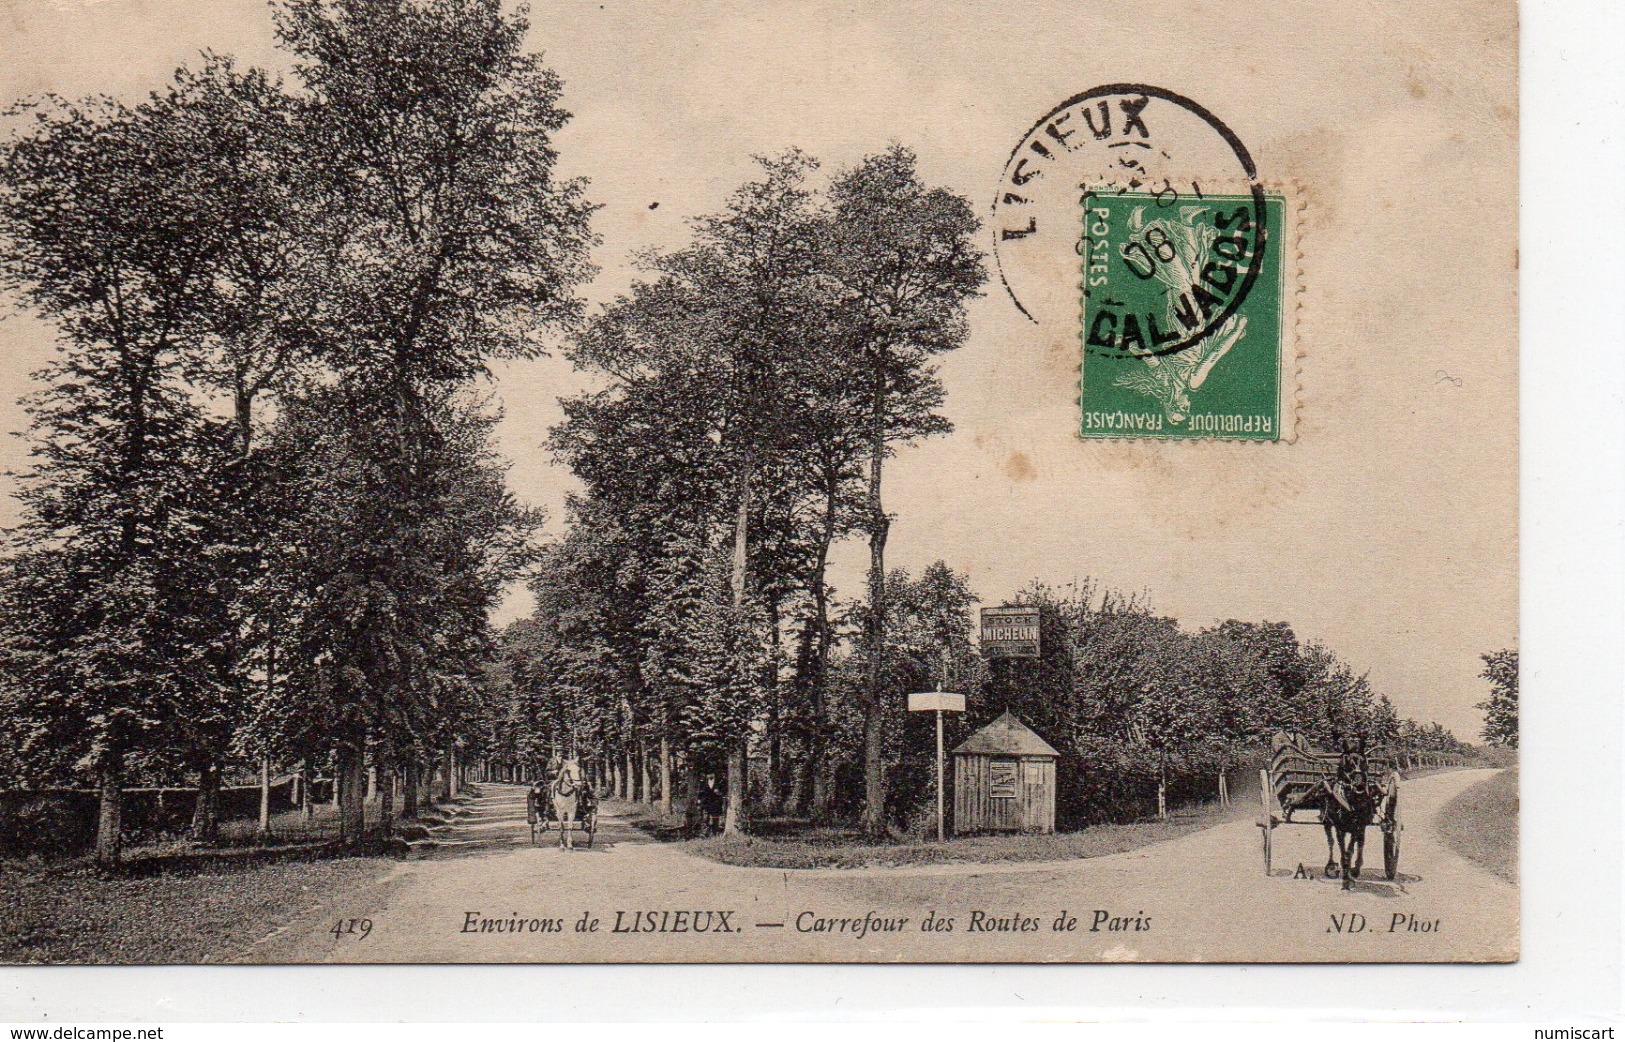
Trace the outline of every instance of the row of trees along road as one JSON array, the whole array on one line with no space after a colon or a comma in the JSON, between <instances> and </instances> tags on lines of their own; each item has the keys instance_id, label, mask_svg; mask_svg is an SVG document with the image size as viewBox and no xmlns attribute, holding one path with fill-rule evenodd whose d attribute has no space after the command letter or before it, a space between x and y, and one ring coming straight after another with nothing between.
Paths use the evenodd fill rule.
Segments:
<instances>
[{"instance_id":1,"label":"row of trees along road","mask_svg":"<svg viewBox=\"0 0 1625 1042\"><path fill-rule=\"evenodd\" d=\"M1444 729L1400 720L1389 703L1322 645L1300 645L1288 625L1233 622L1192 636L1138 602L1084 587L1060 592L1036 584L1019 597L1044 611L1046 655L1042 663L982 663L969 641L977 599L966 579L940 562L916 576L884 564L890 518L881 497L885 461L898 446L948 430L932 359L963 342L965 303L983 282L969 204L921 181L912 154L895 146L819 182L813 159L796 151L766 159L719 213L698 219L685 248L642 258L643 278L589 322L568 348L576 364L601 379L601 389L568 400L552 447L581 480L564 537L544 553L532 582L536 612L508 629L491 681L485 749L521 776L561 750L578 751L614 793L669 805L679 772L694 793L701 773L726 774L727 831L745 829L753 792L767 814L806 814L818 821L855 815L870 835L908 819L925 793L930 736L902 710L903 694L942 682L973 694L973 709L954 734L1013 707L1064 752L1072 823L1105 819L1130 808L1135 787L1199 773L1209 783L1284 727L1333 745L1340 736L1445 749L1460 746ZM867 539L871 564L862 596L838 598L827 575L832 548L849 536Z\"/></svg>"},{"instance_id":2,"label":"row of trees along road","mask_svg":"<svg viewBox=\"0 0 1625 1042\"><path fill-rule=\"evenodd\" d=\"M837 540L861 532L870 549L867 598L862 607L864 826L871 833L885 829L885 707L895 694L883 672L888 646L886 544L891 520L881 499L885 462L898 446L950 429L937 410L944 394L930 360L961 345L966 335L964 305L985 280L980 253L971 243L978 224L966 199L921 182L912 152L895 146L838 173L821 192L812 185L817 162L797 151L760 160L758 177L735 191L720 212L694 221L692 240L682 249L642 257L643 279L591 320L569 349L576 365L603 378L603 390L565 401L566 418L552 442L586 489L571 505L571 534L550 553L536 586L542 642L555 641L569 656L566 672L584 693L597 688L628 732L654 722L664 775L670 776L673 739L721 750L727 777L727 831L745 827L749 742L762 711L775 712L782 636L793 622L797 719L765 721L775 757L787 722L805 738L816 805L828 806L826 678L833 641L828 561ZM685 763L697 772L699 749Z\"/></svg>"},{"instance_id":3,"label":"row of trees along road","mask_svg":"<svg viewBox=\"0 0 1625 1042\"><path fill-rule=\"evenodd\" d=\"M1040 609L1044 653L1037 661L982 660L971 641L977 597L965 577L939 561L915 575L898 568L888 574L882 761L891 783L884 808L888 826L922 826L928 821L935 742L930 719L903 711L901 694L943 683L971 695L970 712L947 721L950 744L1009 708L1062 753L1057 817L1063 828L1131 819L1181 798L1212 797L1225 777L1265 756L1272 733L1299 732L1324 749L1357 739L1404 753L1462 755L1468 748L1441 725L1400 718L1389 700L1321 643L1300 641L1288 623L1229 620L1191 633L1144 602L1087 583L1061 588L1032 583L1016 599ZM712 770L748 723L737 721L738 699L751 698L764 757L755 788L768 812L840 819L865 810L865 749L868 670L863 598L835 606L829 659L812 679L800 650L781 648L764 611L732 633L724 628L730 598L725 526L719 524L712 551L692 540L656 561L648 576L634 543L599 514L552 550L536 584L536 614L509 627L492 681L486 747L497 761L527 766L570 744L603 766L602 779L617 794L670 805L674 759L687 771ZM802 619L782 619L785 635L805 633ZM641 646L644 652L616 656L612 648ZM735 679L761 670L754 688ZM814 603L803 590L795 600L805 611ZM711 694L732 682L726 703Z\"/></svg>"},{"instance_id":4,"label":"row of trees along road","mask_svg":"<svg viewBox=\"0 0 1625 1042\"><path fill-rule=\"evenodd\" d=\"M896 145L826 177L799 151L772 157L676 250L643 256L641 279L585 323L576 300L592 242L582 184L555 175L560 82L522 47L528 26L494 0L278 0L273 9L286 79L211 55L142 101L37 99L12 108L0 163L0 289L58 331L58 349L30 402L33 462L18 479L22 513L0 564L0 783L34 785L94 780L101 793L98 857L118 858L121 790L134 780L198 779L195 833L210 838L222 771L252 763L335 771L345 837L362 836L364 771L379 772L386 831L397 778L408 815L433 767L449 782L458 756L533 770L554 752L581 751L624 792L696 792L701 769L726 772L729 831L746 828L751 749L764 748L763 809L858 816L879 835L921 794L922 721L905 720L900 694L942 681L975 693L979 717L1013 706L1068 752L1077 776L1122 760L1120 775L1226 755L1280 720L1342 726L1326 706L1392 718L1330 653L1244 623L1192 636L1131 603L1027 590L1045 612L1046 658L1033 673L979 661L968 640L975 594L943 564L916 575L886 567L885 463L899 447L948 430L934 359L964 343L966 304L986 278L968 201L922 180L910 151ZM561 539L538 549L538 517L511 497L491 441L496 410L475 391L491 360L531 357L557 331L598 390L568 399L550 447L580 480ZM870 563L862 596L839 598L828 577L832 549L853 536L867 541ZM486 620L504 587L528 577L537 609L497 639ZM1320 679L1284 688L1256 681L1289 665Z\"/></svg>"},{"instance_id":5,"label":"row of trees along road","mask_svg":"<svg viewBox=\"0 0 1625 1042\"><path fill-rule=\"evenodd\" d=\"M1475 706L1485 714L1482 736L1488 745L1515 750L1518 746L1519 655L1516 649L1504 649L1481 656L1485 666L1480 676L1489 683L1491 690L1485 701Z\"/></svg>"},{"instance_id":6,"label":"row of trees along road","mask_svg":"<svg viewBox=\"0 0 1625 1042\"><path fill-rule=\"evenodd\" d=\"M566 121L557 78L522 48L528 25L494 0L280 0L272 6L286 79L210 54L143 100L35 98L12 107L0 163L0 279L10 298L56 328L59 346L30 401L32 464L19 478L22 521L8 536L0 588L0 764L14 785L93 778L101 790L98 858L118 858L120 791L130 778L198 777L196 832L208 838L223 764L264 759L336 766L345 834L360 836L363 761L403 780L408 812L427 765L478 719L479 678L491 647L487 609L528 560L536 517L514 503L489 443L495 412L470 389L490 360L536 355L543 333L575 319L591 241L582 184L556 177L553 138Z\"/></svg>"},{"instance_id":7,"label":"row of trees along road","mask_svg":"<svg viewBox=\"0 0 1625 1042\"><path fill-rule=\"evenodd\" d=\"M1074 822L1112 820L1139 812L1153 796L1161 806L1169 793L1203 796L1225 791L1220 780L1239 767L1257 764L1273 733L1300 733L1318 748L1333 750L1350 741L1398 752L1463 754L1468 748L1442 725L1401 718L1389 700L1324 644L1300 640L1288 623L1229 620L1191 632L1152 609L1142 597L1124 596L1086 582L1062 589L1034 583L1018 598L1040 610L1043 657L1038 662L996 661L986 664L983 687L988 703L1011 709L1051 740L1062 754L1058 814Z\"/></svg>"}]
</instances>

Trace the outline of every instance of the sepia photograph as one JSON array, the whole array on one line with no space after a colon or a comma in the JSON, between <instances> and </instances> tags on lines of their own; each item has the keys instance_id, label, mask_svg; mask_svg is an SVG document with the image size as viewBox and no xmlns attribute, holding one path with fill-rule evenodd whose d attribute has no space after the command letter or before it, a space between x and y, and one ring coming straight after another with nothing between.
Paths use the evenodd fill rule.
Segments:
<instances>
[{"instance_id":1,"label":"sepia photograph","mask_svg":"<svg viewBox=\"0 0 1625 1042\"><path fill-rule=\"evenodd\" d=\"M1520 959L1518 226L1518 127L1518 9L1510 0L1443 0L1426 6L1031 2L1020 17L975 0L880 5L439 0L43 0L4 5L0 89L0 964L665 963L1508 963Z\"/></svg>"}]
</instances>

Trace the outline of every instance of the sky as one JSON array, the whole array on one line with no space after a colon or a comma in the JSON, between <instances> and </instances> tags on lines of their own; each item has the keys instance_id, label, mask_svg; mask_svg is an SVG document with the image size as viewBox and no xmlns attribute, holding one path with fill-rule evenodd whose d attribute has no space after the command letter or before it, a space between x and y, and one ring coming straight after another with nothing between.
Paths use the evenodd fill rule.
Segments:
<instances>
[{"instance_id":1,"label":"sky","mask_svg":"<svg viewBox=\"0 0 1625 1042\"><path fill-rule=\"evenodd\" d=\"M834 171L899 141L918 152L921 177L967 195L985 214L1011 150L1037 119L1067 97L1102 83L1153 82L1201 101L1244 139L1265 177L1286 188L1302 209L1296 264L1299 420L1293 444L1082 442L1076 436L1077 330L1030 324L993 281L970 309L970 340L941 364L953 434L902 450L886 472L891 564L917 569L939 558L968 573L984 604L998 604L1035 578L1057 584L1084 578L1136 593L1192 629L1229 618L1290 621L1301 638L1325 641L1408 714L1476 738L1485 690L1478 655L1517 644L1516 170L1515 43L1506 5L1462 6L1441 19L1412 4L1361 19L1328 5L1249 4L1247 19L1220 3L1152 4L1179 18L1148 18L1146 3L1030 4L1018 20L1000 3L535 3L532 44L562 76L573 120L557 139L564 173L590 179L601 273L585 296L600 303L627 286L634 252L682 243L688 217L712 211L751 173L752 157L798 146ZM255 64L280 65L261 0L0 0L0 96L106 93L134 99L207 47ZM558 354L496 368L492 385L507 414L499 433L515 493L557 515L574 480L542 448L560 398L588 385ZM23 429L17 398L51 350L51 330L16 313L0 320L0 431ZM864 547L854 539L840 549L834 581L848 595L858 592ZM15 437L0 444L0 466L20 467L26 450ZM524 594L514 595L501 616L524 612Z\"/></svg>"}]
</instances>

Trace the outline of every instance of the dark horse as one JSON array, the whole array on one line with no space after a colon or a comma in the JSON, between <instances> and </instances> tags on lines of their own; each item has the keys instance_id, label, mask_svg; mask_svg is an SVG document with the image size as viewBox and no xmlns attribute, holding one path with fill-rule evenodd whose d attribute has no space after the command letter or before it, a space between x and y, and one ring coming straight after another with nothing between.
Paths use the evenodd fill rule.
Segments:
<instances>
[{"instance_id":1,"label":"dark horse","mask_svg":"<svg viewBox=\"0 0 1625 1042\"><path fill-rule=\"evenodd\" d=\"M1341 869L1342 889L1349 890L1362 871L1366 829L1370 826L1390 794L1387 784L1373 784L1363 742L1356 747L1343 742L1335 778L1323 783L1318 806L1328 845L1328 859L1324 874L1329 878Z\"/></svg>"}]
</instances>

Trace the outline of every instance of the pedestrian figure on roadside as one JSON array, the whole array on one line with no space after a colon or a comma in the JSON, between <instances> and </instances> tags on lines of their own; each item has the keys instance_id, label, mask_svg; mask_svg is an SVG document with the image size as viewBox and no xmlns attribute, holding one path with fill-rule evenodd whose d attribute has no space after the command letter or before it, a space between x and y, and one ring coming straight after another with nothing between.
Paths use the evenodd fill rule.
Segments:
<instances>
[{"instance_id":1,"label":"pedestrian figure on roadside","mask_svg":"<svg viewBox=\"0 0 1625 1042\"><path fill-rule=\"evenodd\" d=\"M551 764L544 766L538 774L527 792L527 821L532 827L532 837L534 842L535 826L540 824L545 828L549 813L551 797L551 782L554 772Z\"/></svg>"},{"instance_id":2,"label":"pedestrian figure on roadside","mask_svg":"<svg viewBox=\"0 0 1625 1042\"><path fill-rule=\"evenodd\" d=\"M717 787L715 775L706 775L699 798L703 817L703 827L706 835L715 835L722 830L726 804L725 794Z\"/></svg>"}]
</instances>

